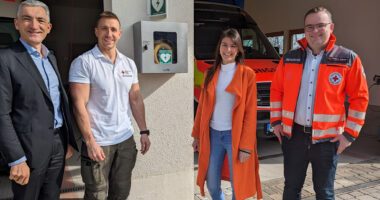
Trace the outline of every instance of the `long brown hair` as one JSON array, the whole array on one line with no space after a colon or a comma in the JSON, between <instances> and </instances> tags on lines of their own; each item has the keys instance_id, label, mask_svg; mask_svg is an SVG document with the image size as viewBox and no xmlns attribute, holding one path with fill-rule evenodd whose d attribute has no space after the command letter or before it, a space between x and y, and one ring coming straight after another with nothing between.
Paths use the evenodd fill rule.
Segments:
<instances>
[{"instance_id":1,"label":"long brown hair","mask_svg":"<svg viewBox=\"0 0 380 200\"><path fill-rule=\"evenodd\" d=\"M222 40L227 37L231 39L235 45L237 45L238 48L238 52L235 58L236 63L243 63L244 56L244 52L240 35L236 29L231 28L223 31L218 42L217 47L215 53L215 61L212 67L211 67L207 70L207 74L204 83L204 88L207 88L208 85L212 79L217 69L221 66L222 60L222 58L220 54L220 48Z\"/></svg>"}]
</instances>

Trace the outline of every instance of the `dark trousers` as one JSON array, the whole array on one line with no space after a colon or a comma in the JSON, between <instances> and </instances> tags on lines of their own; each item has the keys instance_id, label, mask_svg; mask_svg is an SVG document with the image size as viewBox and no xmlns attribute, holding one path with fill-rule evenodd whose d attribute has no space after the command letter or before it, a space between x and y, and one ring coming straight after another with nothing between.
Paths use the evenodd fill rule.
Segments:
<instances>
[{"instance_id":1,"label":"dark trousers","mask_svg":"<svg viewBox=\"0 0 380 200\"><path fill-rule=\"evenodd\" d=\"M129 195L131 184L132 171L135 165L137 154L136 144L132 135L132 137L118 144L107 146L102 146L102 148L106 157L105 160L97 162L92 160L88 157L87 148L84 142L82 146L81 167L81 173L83 181L85 184L85 189L84 200L125 200Z\"/></svg>"},{"instance_id":2,"label":"dark trousers","mask_svg":"<svg viewBox=\"0 0 380 200\"><path fill-rule=\"evenodd\" d=\"M54 141L52 141L51 155L50 159L43 168L35 169L31 169L29 183L23 186L16 183L12 180L12 189L14 196L14 200L58 200L60 195L60 189L62 182L64 170L65 160L65 155L64 148L59 131L54 134ZM45 150L50 150L47 146ZM32 156L38 156L37 154Z\"/></svg>"},{"instance_id":3,"label":"dark trousers","mask_svg":"<svg viewBox=\"0 0 380 200\"><path fill-rule=\"evenodd\" d=\"M283 196L283 200L296 200L301 199L301 192L306 176L308 165L310 162L312 166L312 178L317 200L331 200L335 199L334 194L334 182L338 158L337 151L338 143L332 143L328 141L315 144L312 144L311 135L310 133L306 133L300 128L294 128L292 134L292 138L282 137L282 147L284 158L284 168L285 184Z\"/></svg>"}]
</instances>

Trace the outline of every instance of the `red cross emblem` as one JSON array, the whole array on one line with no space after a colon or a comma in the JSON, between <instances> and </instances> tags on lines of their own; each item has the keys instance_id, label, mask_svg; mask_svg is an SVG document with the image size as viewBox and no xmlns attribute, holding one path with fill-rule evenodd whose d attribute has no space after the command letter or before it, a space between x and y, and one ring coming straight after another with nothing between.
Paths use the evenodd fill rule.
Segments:
<instances>
[{"instance_id":1,"label":"red cross emblem","mask_svg":"<svg viewBox=\"0 0 380 200\"><path fill-rule=\"evenodd\" d=\"M330 84L335 85L336 85L340 84L342 80L342 76L341 74L337 72L334 72L329 75L329 80Z\"/></svg>"},{"instance_id":2,"label":"red cross emblem","mask_svg":"<svg viewBox=\"0 0 380 200\"><path fill-rule=\"evenodd\" d=\"M335 82L340 79L336 76L333 77L334 82Z\"/></svg>"}]
</instances>

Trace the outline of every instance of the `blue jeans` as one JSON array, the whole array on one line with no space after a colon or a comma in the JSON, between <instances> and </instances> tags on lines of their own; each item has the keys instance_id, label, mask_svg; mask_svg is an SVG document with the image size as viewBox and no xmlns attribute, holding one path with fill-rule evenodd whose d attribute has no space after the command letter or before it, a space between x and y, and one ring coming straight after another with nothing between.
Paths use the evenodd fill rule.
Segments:
<instances>
[{"instance_id":1,"label":"blue jeans","mask_svg":"<svg viewBox=\"0 0 380 200\"><path fill-rule=\"evenodd\" d=\"M308 164L311 163L312 167L312 178L314 189L316 193L316 200L334 200L334 182L338 160L337 149L339 143L323 142L315 144L311 144L311 134L305 133L301 131L293 130L292 136L289 140L287 137L282 137L282 147L284 158L284 168L285 184L283 196L283 200L297 200L301 199L301 191L305 180Z\"/></svg>"},{"instance_id":2,"label":"blue jeans","mask_svg":"<svg viewBox=\"0 0 380 200\"><path fill-rule=\"evenodd\" d=\"M226 153L227 153L229 167L230 175L231 188L233 188L232 179L232 141L231 130L224 131L220 131L210 128L210 154L209 165L207 173L207 187L210 194L213 200L225 200L224 195L221 189L221 175L222 167ZM233 195L233 200L235 199L234 194Z\"/></svg>"}]
</instances>

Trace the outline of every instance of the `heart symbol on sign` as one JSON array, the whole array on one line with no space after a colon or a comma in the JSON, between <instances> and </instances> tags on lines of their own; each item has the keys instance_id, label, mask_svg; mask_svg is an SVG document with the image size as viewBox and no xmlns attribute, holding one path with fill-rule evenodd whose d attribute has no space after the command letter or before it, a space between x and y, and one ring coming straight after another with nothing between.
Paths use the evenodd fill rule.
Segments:
<instances>
[{"instance_id":1,"label":"heart symbol on sign","mask_svg":"<svg viewBox=\"0 0 380 200\"><path fill-rule=\"evenodd\" d=\"M171 58L171 54L165 53L161 54L160 53L160 57L163 62L164 60L164 63L167 63Z\"/></svg>"},{"instance_id":2,"label":"heart symbol on sign","mask_svg":"<svg viewBox=\"0 0 380 200\"><path fill-rule=\"evenodd\" d=\"M152 4L153 8L157 11L155 12L159 12L162 7L164 3L164 0L152 0Z\"/></svg>"}]
</instances>

